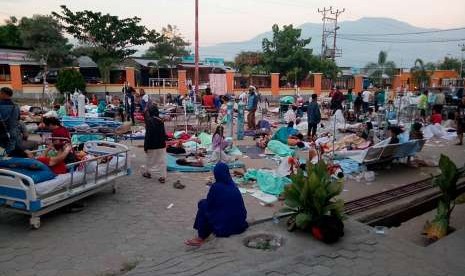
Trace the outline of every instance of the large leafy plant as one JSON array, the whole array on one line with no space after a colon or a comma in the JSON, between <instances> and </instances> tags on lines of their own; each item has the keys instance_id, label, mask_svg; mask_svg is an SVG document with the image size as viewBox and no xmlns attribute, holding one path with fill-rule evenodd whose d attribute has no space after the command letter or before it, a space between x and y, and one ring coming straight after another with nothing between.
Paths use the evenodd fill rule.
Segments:
<instances>
[{"instance_id":1,"label":"large leafy plant","mask_svg":"<svg viewBox=\"0 0 465 276\"><path fill-rule=\"evenodd\" d=\"M431 222L427 221L425 227L425 233L429 239L436 240L446 236L449 230L450 220L451 213L455 207L455 199L458 195L457 190L457 182L461 174L454 163L446 155L441 155L439 163L439 167L442 174L434 179L434 186L438 187L442 193L438 203L437 213L435 218Z\"/></svg>"},{"instance_id":2,"label":"large leafy plant","mask_svg":"<svg viewBox=\"0 0 465 276\"><path fill-rule=\"evenodd\" d=\"M333 216L342 219L343 215L343 208L344 204L342 199L335 199L343 191L343 185L342 181L332 179L328 172L328 168L324 161L321 161L315 165L309 164L306 168L306 172L301 170L296 174L292 176L292 184L287 186L284 192L286 208L281 211L293 213L290 219L299 229L308 229L316 222L324 216Z\"/></svg>"}]
</instances>

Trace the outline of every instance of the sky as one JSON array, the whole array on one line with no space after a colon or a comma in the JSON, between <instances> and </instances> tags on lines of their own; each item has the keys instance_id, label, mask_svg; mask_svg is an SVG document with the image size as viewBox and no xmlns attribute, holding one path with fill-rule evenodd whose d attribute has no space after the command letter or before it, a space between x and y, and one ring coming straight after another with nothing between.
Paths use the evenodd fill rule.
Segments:
<instances>
[{"instance_id":1,"label":"sky","mask_svg":"<svg viewBox=\"0 0 465 276\"><path fill-rule=\"evenodd\" d=\"M199 0L200 5L199 20L200 46L209 46L223 42L230 42L247 40L263 32L270 31L273 24L293 24L297 26L308 22L317 23L321 22L321 16L316 9L331 6L347 10L340 16L341 20L354 20L364 17L387 17L406 22L418 27L443 28L465 27L465 0L449 0L445 1L419 0L335 0L331 1L321 0ZM176 25L185 38L192 42L194 38L194 6L195 0L44 0L0 0L0 20L2 21L12 15L17 17L28 16L35 14L49 14L53 11L58 11L60 5L66 5L73 11L86 9L116 15L122 17L130 17L137 16L141 18L143 24L158 31L164 26L168 24Z\"/></svg>"}]
</instances>

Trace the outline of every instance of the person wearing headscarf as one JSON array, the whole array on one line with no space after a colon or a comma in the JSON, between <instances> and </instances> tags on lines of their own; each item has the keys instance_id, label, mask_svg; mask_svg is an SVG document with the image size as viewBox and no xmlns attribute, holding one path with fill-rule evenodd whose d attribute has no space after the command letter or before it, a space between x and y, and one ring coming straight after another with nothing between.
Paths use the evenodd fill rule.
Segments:
<instances>
[{"instance_id":1,"label":"person wearing headscarf","mask_svg":"<svg viewBox=\"0 0 465 276\"><path fill-rule=\"evenodd\" d=\"M167 175L166 154L166 144L167 136L165 130L164 122L162 120L159 116L159 112L158 107L154 105L150 106L148 112L146 112L145 117L146 132L144 140L144 150L146 154L146 165L145 172L141 175L147 178L151 178L150 170L157 171L160 175L158 180L160 183L164 183L166 179Z\"/></svg>"},{"instance_id":2,"label":"person wearing headscarf","mask_svg":"<svg viewBox=\"0 0 465 276\"><path fill-rule=\"evenodd\" d=\"M214 168L215 183L211 186L206 199L200 200L198 204L198 210L193 228L198 231L198 237L185 241L186 245L195 246L201 246L212 233L217 237L228 237L232 235L243 233L248 227L247 219L247 213L241 193L232 179L228 166L224 163L218 163Z\"/></svg>"},{"instance_id":3,"label":"person wearing headscarf","mask_svg":"<svg viewBox=\"0 0 465 276\"><path fill-rule=\"evenodd\" d=\"M231 162L235 160L235 157L230 155L225 152L226 148L231 145L231 143L226 141L226 140L224 136L224 129L222 125L218 125L212 137L212 153L210 159L209 157L209 162L211 163L222 162L227 162L225 163Z\"/></svg>"}]
</instances>

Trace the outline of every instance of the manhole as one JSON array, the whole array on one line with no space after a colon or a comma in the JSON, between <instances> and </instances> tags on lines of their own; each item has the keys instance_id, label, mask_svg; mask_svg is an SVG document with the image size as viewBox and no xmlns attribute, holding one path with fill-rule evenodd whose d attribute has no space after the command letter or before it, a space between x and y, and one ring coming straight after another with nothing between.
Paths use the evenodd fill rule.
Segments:
<instances>
[{"instance_id":1,"label":"manhole","mask_svg":"<svg viewBox=\"0 0 465 276\"><path fill-rule=\"evenodd\" d=\"M249 248L264 250L268 250L272 251L276 250L283 245L283 238L279 236L273 234L263 233L259 233L261 234L257 234L246 237L243 241L244 245Z\"/></svg>"}]
</instances>

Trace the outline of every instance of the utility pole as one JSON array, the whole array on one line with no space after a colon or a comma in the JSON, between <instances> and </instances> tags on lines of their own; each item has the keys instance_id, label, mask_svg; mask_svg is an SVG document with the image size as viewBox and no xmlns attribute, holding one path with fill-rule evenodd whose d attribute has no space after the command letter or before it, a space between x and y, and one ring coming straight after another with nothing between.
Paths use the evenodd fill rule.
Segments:
<instances>
[{"instance_id":1,"label":"utility pole","mask_svg":"<svg viewBox=\"0 0 465 276\"><path fill-rule=\"evenodd\" d=\"M460 76L459 74L460 79L463 79L463 65L464 55L465 47L465 43L463 43L458 45L461 49L461 59L460 72Z\"/></svg>"},{"instance_id":2,"label":"utility pole","mask_svg":"<svg viewBox=\"0 0 465 276\"><path fill-rule=\"evenodd\" d=\"M341 10L337 9L335 11L331 5L329 8L318 9L318 12L323 15L322 21L323 21L322 46L321 55L321 59L330 58L334 61L336 57L340 57L342 55L342 51L339 49L337 49L336 40L337 42L337 31L339 28L337 24L338 17L346 10L344 9ZM332 35L333 41L331 48L329 45L329 39Z\"/></svg>"},{"instance_id":3,"label":"utility pole","mask_svg":"<svg viewBox=\"0 0 465 276\"><path fill-rule=\"evenodd\" d=\"M334 53L332 56L333 61L334 61L337 54L339 56L343 53L338 54L336 53L337 49L336 45L337 31L340 28L337 23L338 23L338 18L344 11L345 13L345 8L341 9L343 10L336 9L336 11L331 11L331 14L334 15L335 20L334 21L334 32L333 47Z\"/></svg>"},{"instance_id":4,"label":"utility pole","mask_svg":"<svg viewBox=\"0 0 465 276\"><path fill-rule=\"evenodd\" d=\"M326 55L327 41L328 36L329 34L326 29L327 17L327 15L332 9L331 5L328 9L325 6L321 11L319 7L317 11L323 15L322 22L323 28L322 37L321 56L320 54L321 59L324 59Z\"/></svg>"},{"instance_id":5,"label":"utility pole","mask_svg":"<svg viewBox=\"0 0 465 276\"><path fill-rule=\"evenodd\" d=\"M194 87L195 85L194 92L194 103L196 102L198 91L199 93L199 39L198 20L199 4L199 0L195 0L195 64L194 83Z\"/></svg>"}]
</instances>

